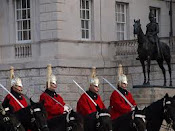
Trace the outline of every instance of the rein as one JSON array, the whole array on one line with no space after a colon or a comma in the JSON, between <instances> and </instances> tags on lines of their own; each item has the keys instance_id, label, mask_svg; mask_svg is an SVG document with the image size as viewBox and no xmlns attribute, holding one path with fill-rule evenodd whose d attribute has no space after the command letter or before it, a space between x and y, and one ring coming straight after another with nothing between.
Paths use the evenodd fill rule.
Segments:
<instances>
[{"instance_id":1,"label":"rein","mask_svg":"<svg viewBox=\"0 0 175 131\"><path fill-rule=\"evenodd\" d=\"M20 126L22 126L20 122L19 122L15 125L14 126L10 118L11 117L6 116L3 118L3 122L6 123L10 122L8 123L10 124L14 127L12 127L11 126L11 130L9 131L13 130L13 128L14 128L15 131L19 131Z\"/></svg>"},{"instance_id":2,"label":"rein","mask_svg":"<svg viewBox=\"0 0 175 131\"><path fill-rule=\"evenodd\" d=\"M9 116L5 116L7 111L11 110L7 107L8 108L4 108L2 107L0 111L1 113L4 117L3 118L3 122L6 123L10 122L10 125L11 123L13 127L12 126L11 130L9 131L14 130L12 129L14 127L14 129L15 131L19 131L20 126L22 126L20 122L19 122L15 125L13 125L13 124Z\"/></svg>"},{"instance_id":3,"label":"rein","mask_svg":"<svg viewBox=\"0 0 175 131\"><path fill-rule=\"evenodd\" d=\"M31 110L33 109L30 109L30 114L32 115L31 122L32 123L33 123L39 128L36 130L41 131L43 129L48 127L46 124L40 127L37 121L36 120L34 113L37 112L41 112L41 109L39 108L34 108L36 109Z\"/></svg>"},{"instance_id":4,"label":"rein","mask_svg":"<svg viewBox=\"0 0 175 131\"><path fill-rule=\"evenodd\" d=\"M145 125L146 125L147 120L146 122L146 116L144 115L135 113L135 111L133 111L132 114L131 119L132 117L133 123L132 124L134 128L138 131L138 129L137 125L134 121L135 118L141 118Z\"/></svg>"},{"instance_id":5,"label":"rein","mask_svg":"<svg viewBox=\"0 0 175 131\"><path fill-rule=\"evenodd\" d=\"M67 125L66 131L72 131L73 128L71 124L70 126L70 122L75 120L75 117L69 117L71 112L68 112L66 116L66 120L68 127Z\"/></svg>"},{"instance_id":6,"label":"rein","mask_svg":"<svg viewBox=\"0 0 175 131\"><path fill-rule=\"evenodd\" d=\"M173 120L170 118L169 117L170 123L165 122L168 123L166 125L162 123L161 128L166 129L168 131L170 131L173 124ZM165 116L167 112L167 109L165 109L166 104L167 105L171 105L171 101L169 101L165 102L165 98L164 97L163 104L164 111L163 112ZM165 119L165 121L166 121L166 120Z\"/></svg>"},{"instance_id":7,"label":"rein","mask_svg":"<svg viewBox=\"0 0 175 131\"><path fill-rule=\"evenodd\" d=\"M101 113L97 112L96 115L97 123L96 124L96 128L99 128L101 124L98 120L99 120L100 117L110 117L112 116L108 113ZM110 131L112 131L111 129Z\"/></svg>"}]
</instances>

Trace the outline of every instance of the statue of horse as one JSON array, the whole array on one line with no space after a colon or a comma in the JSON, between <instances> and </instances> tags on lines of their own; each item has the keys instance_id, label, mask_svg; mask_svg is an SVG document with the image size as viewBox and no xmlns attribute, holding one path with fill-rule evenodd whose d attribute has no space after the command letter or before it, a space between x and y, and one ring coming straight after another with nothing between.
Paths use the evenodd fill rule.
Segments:
<instances>
[{"instance_id":1,"label":"statue of horse","mask_svg":"<svg viewBox=\"0 0 175 131\"><path fill-rule=\"evenodd\" d=\"M46 111L44 107L44 102L34 103L30 98L31 105L16 112L14 114L18 119L27 131L29 129L33 131L49 131L48 125L47 124Z\"/></svg>"},{"instance_id":2,"label":"statue of horse","mask_svg":"<svg viewBox=\"0 0 175 131\"><path fill-rule=\"evenodd\" d=\"M48 125L50 131L84 131L83 122L83 117L79 114L78 113L73 111L72 109L71 112L57 116L51 119L50 119L47 121Z\"/></svg>"},{"instance_id":3,"label":"statue of horse","mask_svg":"<svg viewBox=\"0 0 175 131\"><path fill-rule=\"evenodd\" d=\"M156 60L163 73L164 79L164 86L166 86L166 73L165 69L163 65L163 63L165 60L168 66L168 69L170 77L170 84L168 85L172 86L171 69L171 59L170 50L169 46L165 43L161 42L159 42L160 50L160 57L157 57L157 51L155 45L151 44L148 39L143 32L141 28L140 20L134 20L134 34L136 34L138 38L138 44L139 42L138 49L138 53L139 57L142 67L144 75L144 83L142 84L146 84L149 85L150 83L150 70L151 60ZM147 63L147 69L148 77L146 80L145 64L145 60Z\"/></svg>"},{"instance_id":4,"label":"statue of horse","mask_svg":"<svg viewBox=\"0 0 175 131\"><path fill-rule=\"evenodd\" d=\"M22 125L20 121L19 123L19 121L13 114L9 113L7 109L9 108L4 109L1 104L0 106L0 130L5 131L25 131L24 127Z\"/></svg>"},{"instance_id":5,"label":"statue of horse","mask_svg":"<svg viewBox=\"0 0 175 131\"><path fill-rule=\"evenodd\" d=\"M169 124L170 124L174 131L175 129L175 99L173 97L169 97L167 93L162 99L158 100L155 102L154 102L144 109L143 109L145 112L147 124L146 125L147 131L159 131L163 121L165 118L165 121Z\"/></svg>"},{"instance_id":6,"label":"statue of horse","mask_svg":"<svg viewBox=\"0 0 175 131\"><path fill-rule=\"evenodd\" d=\"M112 121L113 127L113 131L145 131L146 129L146 120L145 111L141 110L138 110L137 106L135 109L135 110L123 115L121 115L121 116L117 118Z\"/></svg>"},{"instance_id":7,"label":"statue of horse","mask_svg":"<svg viewBox=\"0 0 175 131\"><path fill-rule=\"evenodd\" d=\"M110 115L107 109L101 109L96 112L90 114L86 116L85 115L84 122L84 127L85 131L112 131L112 121L110 117Z\"/></svg>"}]
</instances>

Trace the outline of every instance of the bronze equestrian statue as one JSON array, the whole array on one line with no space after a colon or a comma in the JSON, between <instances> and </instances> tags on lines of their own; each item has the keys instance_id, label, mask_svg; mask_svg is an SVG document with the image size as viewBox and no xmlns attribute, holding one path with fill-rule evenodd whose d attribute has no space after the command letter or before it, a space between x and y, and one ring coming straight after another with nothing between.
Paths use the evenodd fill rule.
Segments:
<instances>
[{"instance_id":1,"label":"bronze equestrian statue","mask_svg":"<svg viewBox=\"0 0 175 131\"><path fill-rule=\"evenodd\" d=\"M145 35L142 30L141 27L140 20L135 21L134 19L134 34L136 34L138 38L138 43L139 43L138 47L138 51L139 59L141 63L143 69L144 77L144 83L142 84L150 85L150 70L151 60L156 60L163 73L164 79L164 86L166 86L166 73L165 69L163 65L163 63L165 60L168 66L168 69L170 77L170 81L169 85L172 86L171 69L171 57L170 50L169 46L165 43L159 41L157 35L157 33L154 34L154 32L152 35L155 35L157 38L151 38L150 34L150 30L153 30L158 27L152 27L152 26L148 24L147 27L149 27L149 29L147 29L147 34ZM145 62L146 61L147 63L147 73L148 77L146 80ZM157 25L155 22L154 24L157 26ZM152 41L149 39L153 39Z\"/></svg>"}]
</instances>

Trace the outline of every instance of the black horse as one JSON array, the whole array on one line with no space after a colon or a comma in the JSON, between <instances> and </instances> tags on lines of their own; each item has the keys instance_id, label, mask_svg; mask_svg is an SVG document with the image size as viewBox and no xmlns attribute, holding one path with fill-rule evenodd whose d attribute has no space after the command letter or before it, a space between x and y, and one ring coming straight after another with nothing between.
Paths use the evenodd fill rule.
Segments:
<instances>
[{"instance_id":1,"label":"black horse","mask_svg":"<svg viewBox=\"0 0 175 131\"><path fill-rule=\"evenodd\" d=\"M145 131L146 129L145 111L141 110L138 110L137 108L133 111L128 113L121 116L117 118L112 121L113 125L113 131Z\"/></svg>"},{"instance_id":2,"label":"black horse","mask_svg":"<svg viewBox=\"0 0 175 131\"><path fill-rule=\"evenodd\" d=\"M167 62L170 78L170 84L168 85L172 86L171 69L171 59L170 50L169 46L165 43L161 42L159 42L161 57L157 57L157 53L155 45L151 44L148 39L144 34L141 28L140 20L135 21L134 19L134 35L135 33L138 37L138 42L139 44L138 49L138 53L141 64L143 69L144 77L144 83L142 84L150 84L150 70L151 60L156 60L163 73L164 79L164 86L166 86L166 73L165 69L163 65L163 62L166 61L166 64ZM145 60L147 63L147 68L148 78L146 82L146 79L145 64Z\"/></svg>"},{"instance_id":3,"label":"black horse","mask_svg":"<svg viewBox=\"0 0 175 131\"><path fill-rule=\"evenodd\" d=\"M100 110L99 110L96 112L90 114L86 116L85 115L84 122L84 127L85 131L112 131L112 121L110 117L110 114L109 114L107 109L102 109Z\"/></svg>"},{"instance_id":4,"label":"black horse","mask_svg":"<svg viewBox=\"0 0 175 131\"><path fill-rule=\"evenodd\" d=\"M71 112L61 115L58 116L48 120L48 126L50 131L84 131L83 122L83 117L79 114L78 113L73 111L72 109Z\"/></svg>"},{"instance_id":5,"label":"black horse","mask_svg":"<svg viewBox=\"0 0 175 131\"><path fill-rule=\"evenodd\" d=\"M9 112L8 113L7 107L5 110L2 106L1 104L0 106L0 130L5 131L25 131L24 127L22 125L19 121L14 115Z\"/></svg>"},{"instance_id":6,"label":"black horse","mask_svg":"<svg viewBox=\"0 0 175 131\"><path fill-rule=\"evenodd\" d=\"M36 131L49 131L49 129L47 125L46 112L44 107L44 103L42 102L38 103L34 103L31 99L31 105L16 112L14 114L22 124L26 130L31 129L29 130Z\"/></svg>"},{"instance_id":7,"label":"black horse","mask_svg":"<svg viewBox=\"0 0 175 131\"><path fill-rule=\"evenodd\" d=\"M175 131L175 105L174 98L168 96L168 94L166 94L162 99L158 100L155 102L154 102L150 105L144 109L146 117L147 124L146 125L147 131L159 131L163 121L164 118L165 120L168 124L171 124L171 126Z\"/></svg>"}]
</instances>

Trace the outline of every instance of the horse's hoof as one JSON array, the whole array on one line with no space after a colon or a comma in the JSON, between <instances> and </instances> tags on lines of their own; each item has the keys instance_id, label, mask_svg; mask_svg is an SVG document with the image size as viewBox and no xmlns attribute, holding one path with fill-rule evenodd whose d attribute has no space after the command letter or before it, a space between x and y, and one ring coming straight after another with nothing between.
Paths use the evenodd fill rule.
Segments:
<instances>
[{"instance_id":1,"label":"horse's hoof","mask_svg":"<svg viewBox=\"0 0 175 131\"><path fill-rule=\"evenodd\" d=\"M144 81L143 85L147 85L146 81L145 83Z\"/></svg>"},{"instance_id":2,"label":"horse's hoof","mask_svg":"<svg viewBox=\"0 0 175 131\"><path fill-rule=\"evenodd\" d=\"M166 86L166 84L165 82L163 86Z\"/></svg>"},{"instance_id":3,"label":"horse's hoof","mask_svg":"<svg viewBox=\"0 0 175 131\"><path fill-rule=\"evenodd\" d=\"M150 85L150 82L147 82L146 85Z\"/></svg>"},{"instance_id":4,"label":"horse's hoof","mask_svg":"<svg viewBox=\"0 0 175 131\"><path fill-rule=\"evenodd\" d=\"M173 87L172 86L172 84L171 82L169 86Z\"/></svg>"}]
</instances>

